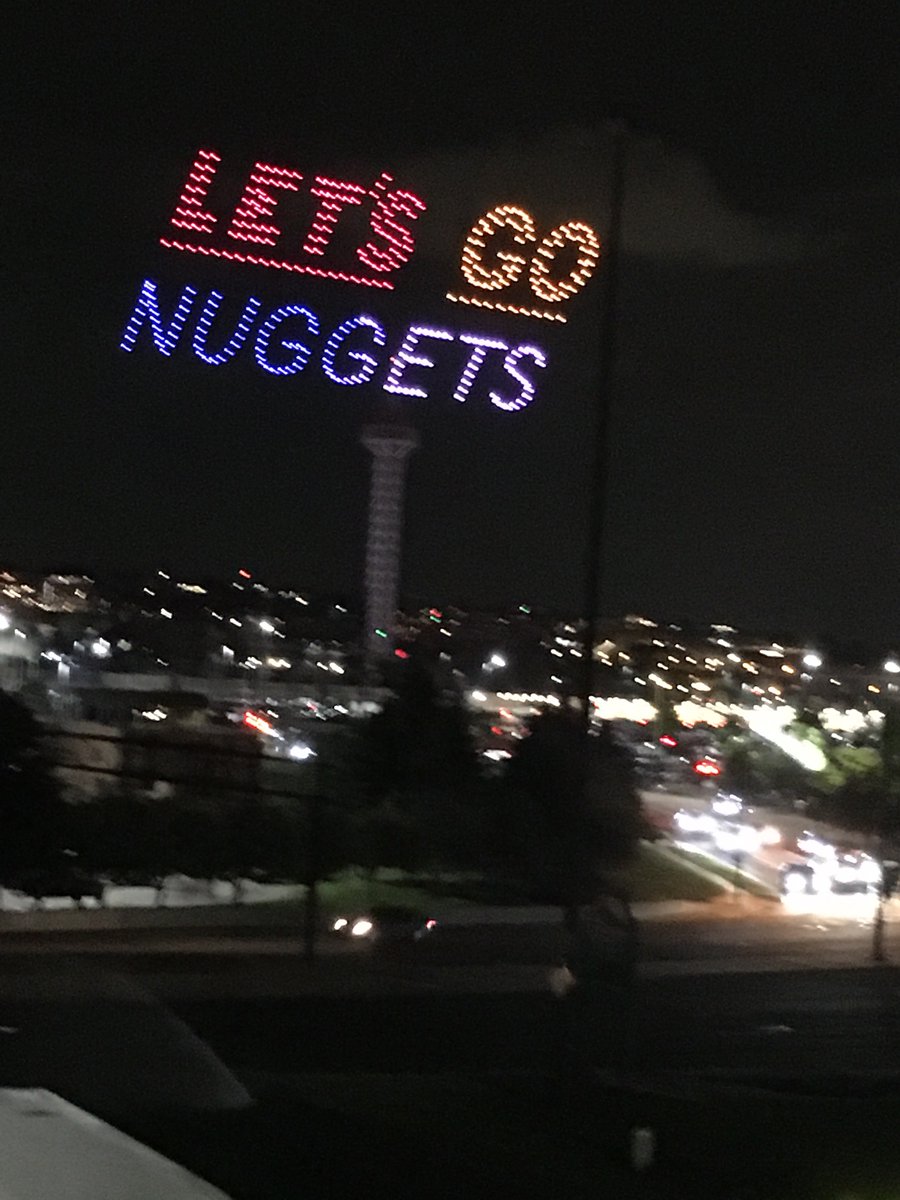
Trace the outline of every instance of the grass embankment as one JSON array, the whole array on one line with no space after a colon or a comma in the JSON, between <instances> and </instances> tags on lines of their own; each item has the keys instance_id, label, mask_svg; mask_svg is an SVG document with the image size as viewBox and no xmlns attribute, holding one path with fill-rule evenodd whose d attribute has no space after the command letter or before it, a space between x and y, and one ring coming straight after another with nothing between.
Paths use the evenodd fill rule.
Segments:
<instances>
[{"instance_id":1,"label":"grass embankment","mask_svg":"<svg viewBox=\"0 0 900 1200\"><path fill-rule=\"evenodd\" d=\"M694 864L704 872L721 879L725 888L729 889L736 883L741 890L753 896L765 899L777 899L777 892L753 876L722 862L698 849L687 850L680 847L667 847L667 853L689 864Z\"/></svg>"},{"instance_id":2,"label":"grass embankment","mask_svg":"<svg viewBox=\"0 0 900 1200\"><path fill-rule=\"evenodd\" d=\"M458 904L519 905L534 903L529 897L512 885L469 874L446 875L434 880L394 870L381 870L371 874L349 870L320 885L320 899L323 909L330 912L360 910L370 905L399 904L424 910L435 905L445 906ZM670 849L642 842L632 863L614 874L614 881L626 890L634 903L676 900L700 902L712 901L728 890L733 877L724 867L714 871L705 861L699 869L688 857ZM769 894L750 882L745 880L740 885L755 894Z\"/></svg>"}]
</instances>

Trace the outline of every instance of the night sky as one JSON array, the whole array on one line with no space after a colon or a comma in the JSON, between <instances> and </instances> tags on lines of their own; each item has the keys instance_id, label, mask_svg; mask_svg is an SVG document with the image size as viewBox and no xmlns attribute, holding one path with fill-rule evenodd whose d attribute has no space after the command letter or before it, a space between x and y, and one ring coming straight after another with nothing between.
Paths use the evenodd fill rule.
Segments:
<instances>
[{"instance_id":1,"label":"night sky","mask_svg":"<svg viewBox=\"0 0 900 1200\"><path fill-rule=\"evenodd\" d=\"M75 565L97 570L167 566L183 575L230 574L240 565L277 584L351 593L360 586L368 465L359 430L382 402L382 372L360 388L329 384L317 361L288 379L261 372L248 345L228 364L210 368L192 355L188 336L169 359L156 352L145 329L131 355L117 348L143 278L156 279L168 311L186 284L219 289L234 320L251 294L269 308L299 302L319 314L324 335L352 314L376 313L394 351L407 325L418 322L543 346L549 361L528 409L501 413L481 391L462 406L451 398L459 367L439 364L428 375L429 398L403 400L423 439L411 465L404 578L410 596L483 605L522 602L578 610L603 267L571 303L566 327L449 304L444 292L460 285L459 254L469 226L495 203L517 203L533 213L542 234L566 219L585 219L606 236L610 118L624 118L631 132L620 301L604 609L900 640L898 336L900 244L896 18L865 16L891 5L502 4L488 23L484 5L284 5L151 5L26 5L4 33L9 113L5 134L0 562L29 569ZM415 227L417 250L392 293L182 254L158 246L198 147L220 152L223 229L254 160L370 183L385 169L429 204ZM286 235L293 209L278 207Z\"/></svg>"}]
</instances>

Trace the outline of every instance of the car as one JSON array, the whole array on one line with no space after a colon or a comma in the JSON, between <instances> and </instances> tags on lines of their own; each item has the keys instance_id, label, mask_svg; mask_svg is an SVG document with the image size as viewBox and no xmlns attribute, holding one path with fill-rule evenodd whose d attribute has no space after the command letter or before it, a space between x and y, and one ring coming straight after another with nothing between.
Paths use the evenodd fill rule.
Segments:
<instances>
[{"instance_id":1,"label":"car","mask_svg":"<svg viewBox=\"0 0 900 1200\"><path fill-rule=\"evenodd\" d=\"M434 918L428 917L417 910L399 905L375 905L356 912L338 916L331 922L331 931L335 936L374 946L412 944L433 933L439 924Z\"/></svg>"},{"instance_id":2,"label":"car","mask_svg":"<svg viewBox=\"0 0 900 1200\"><path fill-rule=\"evenodd\" d=\"M816 874L814 868L807 862L789 862L782 866L779 873L779 891L782 896L811 895L816 893L820 890L817 886Z\"/></svg>"},{"instance_id":3,"label":"car","mask_svg":"<svg viewBox=\"0 0 900 1200\"><path fill-rule=\"evenodd\" d=\"M860 850L825 846L822 853L807 852L803 858L783 864L780 873L780 890L782 895L815 894L865 894L877 889L881 883L882 873L878 862L870 855Z\"/></svg>"}]
</instances>

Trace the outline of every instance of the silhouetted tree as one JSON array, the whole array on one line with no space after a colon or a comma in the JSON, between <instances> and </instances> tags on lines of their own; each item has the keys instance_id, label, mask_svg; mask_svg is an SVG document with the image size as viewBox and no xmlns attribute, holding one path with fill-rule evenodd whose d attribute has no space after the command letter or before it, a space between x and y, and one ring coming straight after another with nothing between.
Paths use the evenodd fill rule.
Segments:
<instances>
[{"instance_id":1,"label":"silhouetted tree","mask_svg":"<svg viewBox=\"0 0 900 1200\"><path fill-rule=\"evenodd\" d=\"M466 714L458 701L441 693L425 669L410 663L398 679L394 697L360 729L351 755L356 807L354 816L355 858L362 866L469 866L480 856L482 835L483 785Z\"/></svg>"},{"instance_id":2,"label":"silhouetted tree","mask_svg":"<svg viewBox=\"0 0 900 1200\"><path fill-rule=\"evenodd\" d=\"M497 844L509 863L544 901L569 907L590 903L604 890L605 873L629 860L645 827L628 757L605 729L590 737L586 755L580 717L567 711L547 713L536 720L509 764L503 787L502 826Z\"/></svg>"},{"instance_id":3,"label":"silhouetted tree","mask_svg":"<svg viewBox=\"0 0 900 1200\"><path fill-rule=\"evenodd\" d=\"M45 763L41 745L41 727L27 707L7 694L0 692L0 881L4 886L15 887L30 873L58 869L64 864L64 808L57 785Z\"/></svg>"}]
</instances>

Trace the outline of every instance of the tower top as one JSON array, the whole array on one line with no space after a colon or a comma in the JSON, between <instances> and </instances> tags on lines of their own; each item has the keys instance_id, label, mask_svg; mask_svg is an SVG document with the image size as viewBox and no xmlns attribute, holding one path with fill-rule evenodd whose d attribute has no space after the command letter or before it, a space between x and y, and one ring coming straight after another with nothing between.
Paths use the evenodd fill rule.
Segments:
<instances>
[{"instance_id":1,"label":"tower top","mask_svg":"<svg viewBox=\"0 0 900 1200\"><path fill-rule=\"evenodd\" d=\"M394 452L401 451L408 453L417 448L419 444L419 437L403 410L395 400L385 398L378 405L361 431L361 443L374 454L378 449L385 450L391 448Z\"/></svg>"}]
</instances>

